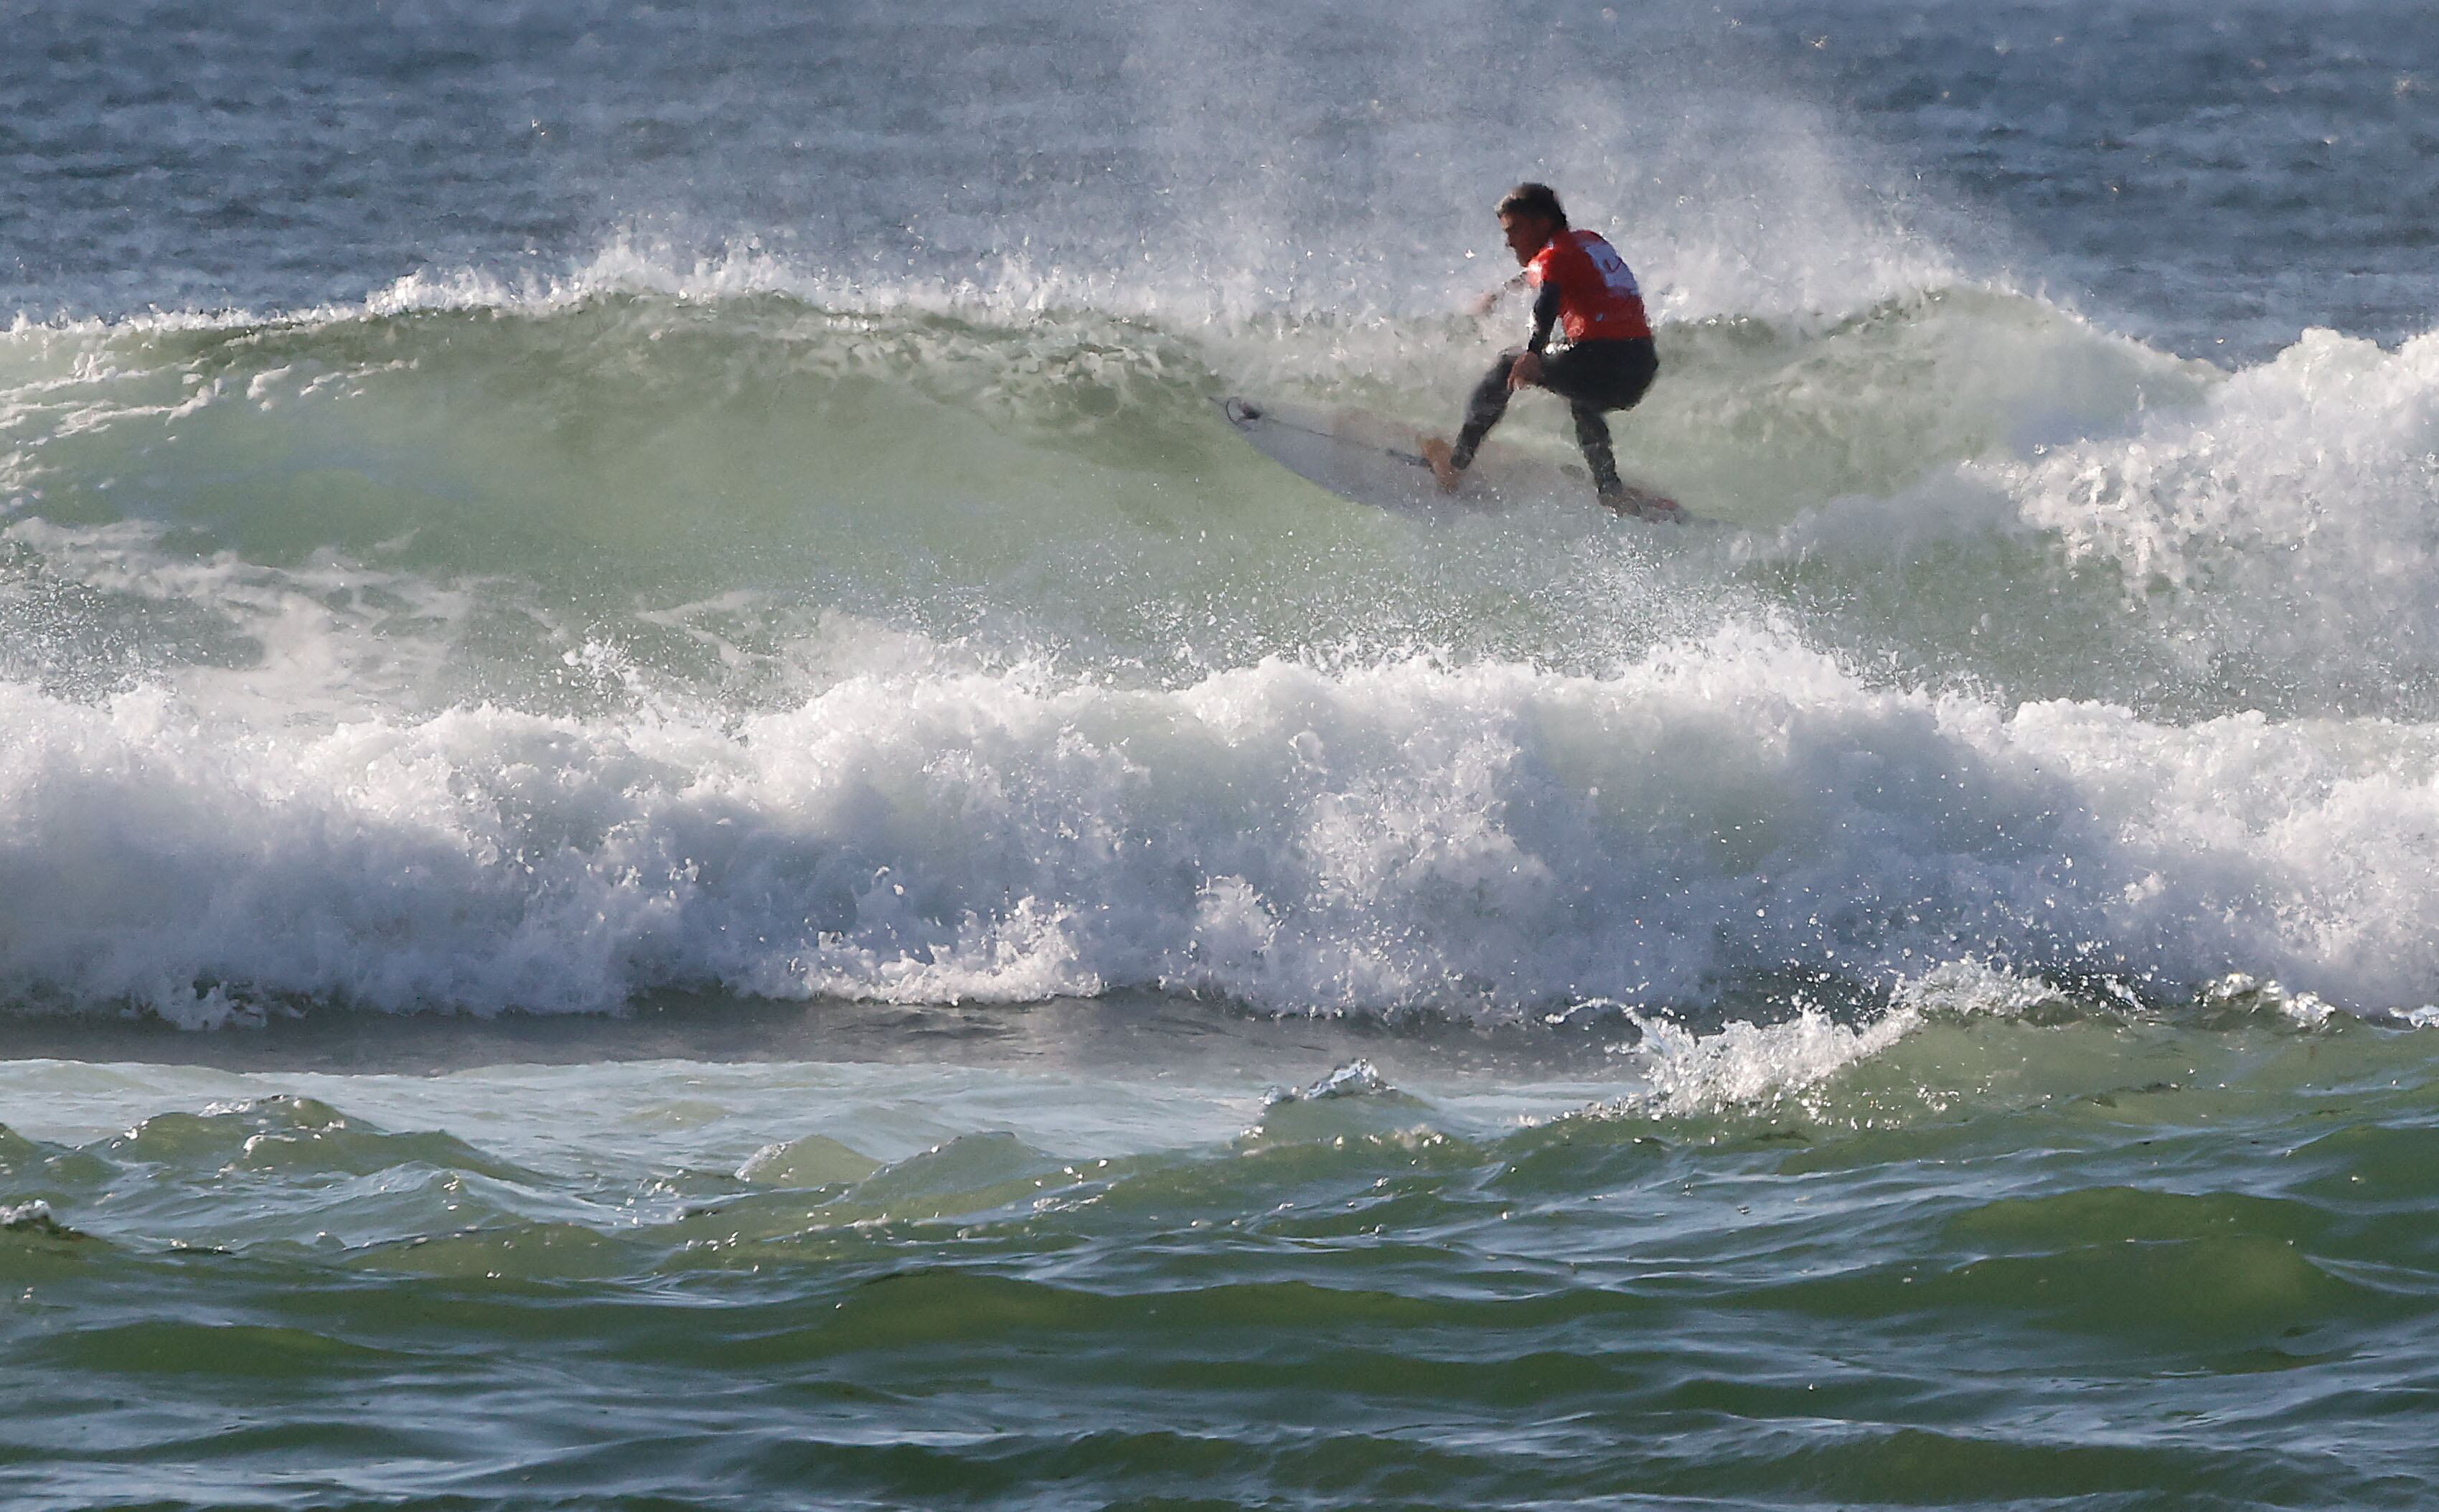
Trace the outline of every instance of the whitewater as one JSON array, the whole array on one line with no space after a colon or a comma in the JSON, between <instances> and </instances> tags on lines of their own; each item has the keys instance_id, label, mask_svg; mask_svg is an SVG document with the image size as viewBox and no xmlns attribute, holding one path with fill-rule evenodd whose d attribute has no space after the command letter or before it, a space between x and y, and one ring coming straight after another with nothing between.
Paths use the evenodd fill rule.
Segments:
<instances>
[{"instance_id":1,"label":"whitewater","mask_svg":"<svg viewBox=\"0 0 2439 1512\"><path fill-rule=\"evenodd\" d=\"M2438 41L2410 7L1862 6L1197 9L393 6L352 20L252 0L233 9L58 7L11 14L0 169L0 1482L22 1505L2414 1505L2425 1500L2439 898ZM1661 530L1565 497L1399 514L1334 498L1246 446L1214 402L1245 392L1441 429L1516 318L1459 312L1508 268L1487 206L1530 176L1626 252L1650 295L1663 375L1616 429L1622 466L1717 525ZM1526 397L1502 438L1564 461L1563 408Z\"/></svg>"}]
</instances>

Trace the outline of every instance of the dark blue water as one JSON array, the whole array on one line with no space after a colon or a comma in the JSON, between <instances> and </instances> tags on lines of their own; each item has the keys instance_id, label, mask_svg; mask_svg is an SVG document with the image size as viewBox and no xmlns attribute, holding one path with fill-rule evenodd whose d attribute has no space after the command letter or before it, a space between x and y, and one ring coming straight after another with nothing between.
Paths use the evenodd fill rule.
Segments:
<instances>
[{"instance_id":1,"label":"dark blue water","mask_svg":"<svg viewBox=\"0 0 2439 1512\"><path fill-rule=\"evenodd\" d=\"M1203 250L1244 198L1292 210L1294 247L1358 261L1434 256L1504 176L1561 161L1587 118L1625 155L1666 145L1651 198L1732 187L1731 168L1678 135L1687 96L1817 108L1860 183L1947 225L1963 220L1971 250L2022 283L2086 302L2128 332L2221 362L2258 359L2315 325L2392 342L2419 331L2430 294L2439 42L2411 6L1761 5L1682 10L1530 5L1485 17L1460 6L1377 14L1339 6L1249 17L1147 8L995 7L980 13L843 4L792 11L748 3L678 7L384 5L347 14L271 6L11 6L1 78L5 302L31 316L225 307L274 310L356 299L413 272L558 271L623 235L703 252L750 241L824 269L943 272L1021 246L1043 263L1098 272ZM1377 299L1407 296L1387 278L1339 276Z\"/></svg>"}]
</instances>

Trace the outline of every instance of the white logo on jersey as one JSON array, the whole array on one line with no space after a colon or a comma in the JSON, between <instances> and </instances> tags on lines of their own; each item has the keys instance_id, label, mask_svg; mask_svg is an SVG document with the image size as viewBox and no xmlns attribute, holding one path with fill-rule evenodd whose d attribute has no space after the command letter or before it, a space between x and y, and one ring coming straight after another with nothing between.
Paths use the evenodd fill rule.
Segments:
<instances>
[{"instance_id":1,"label":"white logo on jersey","mask_svg":"<svg viewBox=\"0 0 2439 1512\"><path fill-rule=\"evenodd\" d=\"M1588 238L1583 244L1584 250L1611 291L1621 295L1639 297L1639 288L1629 268L1613 249L1604 240Z\"/></svg>"}]
</instances>

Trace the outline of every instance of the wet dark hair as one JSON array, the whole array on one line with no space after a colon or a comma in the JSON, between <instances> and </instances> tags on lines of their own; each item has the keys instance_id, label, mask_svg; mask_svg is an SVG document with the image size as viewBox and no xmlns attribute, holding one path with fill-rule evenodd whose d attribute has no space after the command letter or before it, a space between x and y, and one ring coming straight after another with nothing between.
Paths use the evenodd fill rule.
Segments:
<instances>
[{"instance_id":1,"label":"wet dark hair","mask_svg":"<svg viewBox=\"0 0 2439 1512\"><path fill-rule=\"evenodd\" d=\"M1568 218L1555 191L1546 185L1535 182L1518 184L1501 199L1496 208L1498 215L1526 215L1548 220L1562 231L1569 227Z\"/></svg>"}]
</instances>

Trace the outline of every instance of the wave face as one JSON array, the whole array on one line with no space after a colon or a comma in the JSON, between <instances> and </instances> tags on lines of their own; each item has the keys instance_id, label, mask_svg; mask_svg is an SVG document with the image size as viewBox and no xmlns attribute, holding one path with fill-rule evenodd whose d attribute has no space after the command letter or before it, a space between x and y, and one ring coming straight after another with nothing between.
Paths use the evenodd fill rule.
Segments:
<instances>
[{"instance_id":1,"label":"wave face","mask_svg":"<svg viewBox=\"0 0 2439 1512\"><path fill-rule=\"evenodd\" d=\"M6 720L0 969L14 995L207 1020L276 1003L598 1010L658 988L938 1002L1162 988L1290 1009L1533 1013L1599 1000L1700 1006L1811 979L1853 998L1964 958L2172 998L2240 970L2369 1009L2418 1006L2432 981L2433 513L2439 347L2318 335L2233 376L2114 337L2038 299L1964 284L1873 303L1837 320L1672 324L1667 383L1630 422L1632 464L1730 525L1676 537L1554 500L1502 514L1413 520L1339 504L1237 444L1210 403L1231 388L1362 398L1427 425L1479 355L1471 332L1444 323L1317 318L1178 325L1033 300L1020 289L856 299L770 266L654 271L624 254L553 290L408 284L369 306L285 319L26 326L7 337ZM1556 416L1518 418L1525 444L1561 450Z\"/></svg>"}]
</instances>

